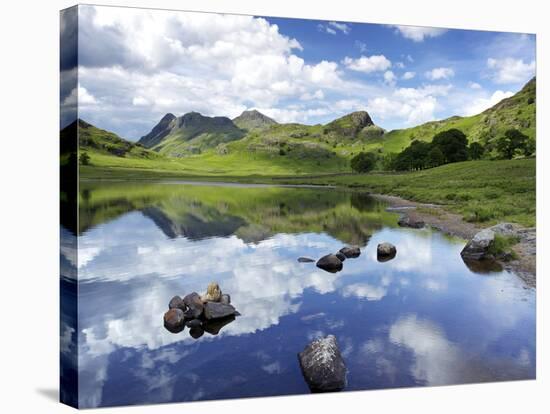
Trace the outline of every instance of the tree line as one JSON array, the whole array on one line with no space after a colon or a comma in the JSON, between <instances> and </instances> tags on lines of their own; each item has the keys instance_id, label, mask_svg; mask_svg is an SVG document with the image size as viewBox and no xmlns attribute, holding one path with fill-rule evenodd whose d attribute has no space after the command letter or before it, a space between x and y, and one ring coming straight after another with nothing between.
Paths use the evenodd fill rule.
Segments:
<instances>
[{"instance_id":1,"label":"tree line","mask_svg":"<svg viewBox=\"0 0 550 414\"><path fill-rule=\"evenodd\" d=\"M469 144L466 135L458 129L450 129L436 134L430 142L415 140L406 148L399 153L390 153L381 157L377 154L372 152L362 152L351 158L350 165L353 171L361 173L369 172L378 166L381 170L392 171L412 171L425 169L456 162L471 160L477 160L485 157L489 151L485 146L478 142L473 142ZM496 158L505 159L511 159L518 155L531 156L535 151L535 141L516 129L509 129L495 143Z\"/></svg>"}]
</instances>

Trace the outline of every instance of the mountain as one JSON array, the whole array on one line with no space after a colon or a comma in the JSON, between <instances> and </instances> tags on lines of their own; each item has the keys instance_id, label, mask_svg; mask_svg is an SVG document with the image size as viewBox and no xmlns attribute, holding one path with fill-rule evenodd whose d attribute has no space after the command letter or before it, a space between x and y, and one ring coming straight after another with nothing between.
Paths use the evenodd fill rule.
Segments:
<instances>
[{"instance_id":1,"label":"mountain","mask_svg":"<svg viewBox=\"0 0 550 414\"><path fill-rule=\"evenodd\" d=\"M326 125L324 131L325 135L332 135L350 140L382 136L385 130L375 125L370 116L366 111L357 111L344 116L331 122Z\"/></svg>"},{"instance_id":2,"label":"mountain","mask_svg":"<svg viewBox=\"0 0 550 414\"><path fill-rule=\"evenodd\" d=\"M260 130L267 128L273 125L277 124L277 122L271 118L267 116L256 110L249 110L244 112L237 117L233 119L233 122L236 126L245 131Z\"/></svg>"},{"instance_id":3,"label":"mountain","mask_svg":"<svg viewBox=\"0 0 550 414\"><path fill-rule=\"evenodd\" d=\"M174 117L169 114L165 115L158 124L154 127L150 133L142 137L138 142L145 147L166 155L178 157L186 154L201 153L203 150L214 147L221 143L225 143L240 139L246 134L234 124L232 120L226 117L212 117L204 116L197 112L189 112L180 117Z\"/></svg>"},{"instance_id":4,"label":"mountain","mask_svg":"<svg viewBox=\"0 0 550 414\"><path fill-rule=\"evenodd\" d=\"M516 128L531 138L535 138L536 128L536 78L532 78L521 90L512 96L503 100L479 114L466 117L454 116L443 120L429 122L410 128L390 131L377 139L370 141L373 147L383 149L384 152L399 152L410 144L411 140L431 141L434 135L442 131L454 128L461 130L468 138L469 142L479 142L491 149L497 139L503 135L505 131L511 128Z\"/></svg>"},{"instance_id":5,"label":"mountain","mask_svg":"<svg viewBox=\"0 0 550 414\"><path fill-rule=\"evenodd\" d=\"M79 150L91 153L121 157L152 159L160 158L160 156L154 152L148 150L139 144L128 141L120 137L116 134L96 127L79 118L78 124Z\"/></svg>"}]
</instances>

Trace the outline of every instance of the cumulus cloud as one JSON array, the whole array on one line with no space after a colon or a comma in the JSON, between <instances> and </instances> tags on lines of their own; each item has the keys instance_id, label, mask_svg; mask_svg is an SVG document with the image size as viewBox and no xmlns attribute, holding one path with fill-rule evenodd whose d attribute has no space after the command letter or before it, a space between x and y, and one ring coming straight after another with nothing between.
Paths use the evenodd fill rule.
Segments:
<instances>
[{"instance_id":1,"label":"cumulus cloud","mask_svg":"<svg viewBox=\"0 0 550 414\"><path fill-rule=\"evenodd\" d=\"M389 85L393 87L396 83L397 76L392 72L394 71L389 70L384 73L384 82Z\"/></svg>"},{"instance_id":2,"label":"cumulus cloud","mask_svg":"<svg viewBox=\"0 0 550 414\"><path fill-rule=\"evenodd\" d=\"M444 67L438 67L426 72L425 74L426 78L433 81L436 80L447 79L453 77L455 73L453 69L452 68Z\"/></svg>"},{"instance_id":3,"label":"cumulus cloud","mask_svg":"<svg viewBox=\"0 0 550 414\"><path fill-rule=\"evenodd\" d=\"M406 26L396 25L398 26L394 26L397 33L401 34L402 36L415 42L421 42L428 38L432 38L437 37L445 33L447 29L428 27Z\"/></svg>"},{"instance_id":4,"label":"cumulus cloud","mask_svg":"<svg viewBox=\"0 0 550 414\"><path fill-rule=\"evenodd\" d=\"M505 58L501 59L489 58L487 61L488 68L493 70L492 78L494 82L499 84L516 83L521 83L525 82L535 74L536 67L535 60L525 63L523 59Z\"/></svg>"},{"instance_id":5,"label":"cumulus cloud","mask_svg":"<svg viewBox=\"0 0 550 414\"><path fill-rule=\"evenodd\" d=\"M371 56L362 56L359 58L355 59L348 57L344 57L343 63L348 69L365 73L370 73L378 71L384 71L391 67L391 61L383 55L373 55Z\"/></svg>"},{"instance_id":6,"label":"cumulus cloud","mask_svg":"<svg viewBox=\"0 0 550 414\"><path fill-rule=\"evenodd\" d=\"M509 91L496 90L491 96L487 97L483 97L477 98L463 109L463 115L473 115L478 114L498 103L500 101L513 95L515 93Z\"/></svg>"},{"instance_id":7,"label":"cumulus cloud","mask_svg":"<svg viewBox=\"0 0 550 414\"><path fill-rule=\"evenodd\" d=\"M411 71L407 71L402 75L402 79L404 80L408 80L413 79L416 75L416 73Z\"/></svg>"},{"instance_id":8,"label":"cumulus cloud","mask_svg":"<svg viewBox=\"0 0 550 414\"><path fill-rule=\"evenodd\" d=\"M472 81L468 83L469 88L474 89L480 89L482 88L480 84L476 82L472 82Z\"/></svg>"}]
</instances>

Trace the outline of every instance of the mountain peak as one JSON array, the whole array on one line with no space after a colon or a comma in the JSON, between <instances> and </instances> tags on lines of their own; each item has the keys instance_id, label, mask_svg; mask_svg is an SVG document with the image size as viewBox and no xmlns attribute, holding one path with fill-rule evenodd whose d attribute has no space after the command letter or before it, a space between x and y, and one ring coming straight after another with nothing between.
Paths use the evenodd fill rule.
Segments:
<instances>
[{"instance_id":1,"label":"mountain peak","mask_svg":"<svg viewBox=\"0 0 550 414\"><path fill-rule=\"evenodd\" d=\"M254 109L243 111L241 115L240 115L232 120L240 129L246 130L263 129L273 125L277 124L277 122L271 118Z\"/></svg>"},{"instance_id":2,"label":"mountain peak","mask_svg":"<svg viewBox=\"0 0 550 414\"><path fill-rule=\"evenodd\" d=\"M368 112L364 111L356 111L339 118L326 125L326 130L348 138L356 138L357 136L364 128L374 126L374 124Z\"/></svg>"}]
</instances>

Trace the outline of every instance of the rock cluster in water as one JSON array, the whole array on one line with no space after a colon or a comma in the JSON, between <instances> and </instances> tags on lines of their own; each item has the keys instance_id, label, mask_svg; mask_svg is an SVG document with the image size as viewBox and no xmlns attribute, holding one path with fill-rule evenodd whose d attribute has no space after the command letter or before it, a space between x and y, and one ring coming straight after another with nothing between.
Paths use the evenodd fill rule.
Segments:
<instances>
[{"instance_id":1,"label":"rock cluster in water","mask_svg":"<svg viewBox=\"0 0 550 414\"><path fill-rule=\"evenodd\" d=\"M183 331L186 326L188 327L190 336L196 339L200 337L206 332L216 336L222 327L232 322L239 313L231 304L231 297L227 294L223 294L218 284L213 282L208 285L206 294L202 296L195 292L190 293L182 298L179 296L174 296L169 302L169 309L164 315L164 325L167 330L173 333L178 333Z\"/></svg>"},{"instance_id":2,"label":"rock cluster in water","mask_svg":"<svg viewBox=\"0 0 550 414\"><path fill-rule=\"evenodd\" d=\"M308 344L303 351L298 354L300 366L305 380L312 392L329 392L342 390L347 384L347 380L346 375L347 371L346 366L338 346L336 339L332 334L325 337L317 339Z\"/></svg>"}]
</instances>

